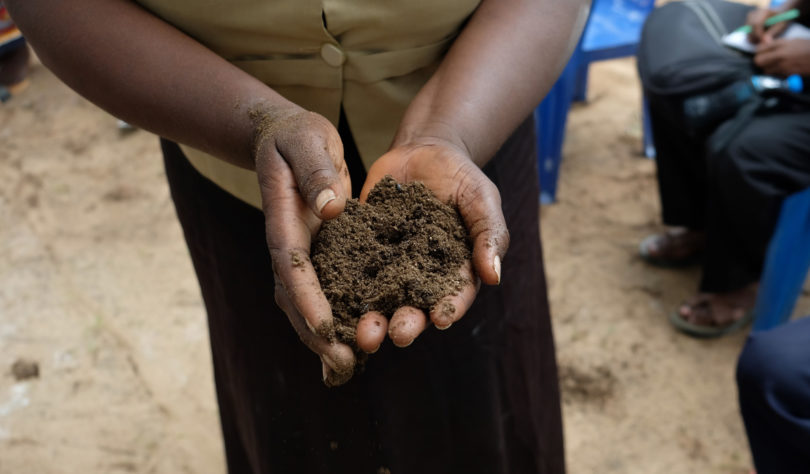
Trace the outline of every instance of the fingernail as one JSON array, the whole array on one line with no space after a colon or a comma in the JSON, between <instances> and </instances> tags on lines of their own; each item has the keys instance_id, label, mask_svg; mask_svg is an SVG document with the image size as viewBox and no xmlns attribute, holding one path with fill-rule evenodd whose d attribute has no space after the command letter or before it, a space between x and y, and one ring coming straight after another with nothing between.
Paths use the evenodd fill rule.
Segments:
<instances>
[{"instance_id":1,"label":"fingernail","mask_svg":"<svg viewBox=\"0 0 810 474\"><path fill-rule=\"evenodd\" d=\"M336 199L335 193L330 188L326 188L317 196L316 201L316 206L319 212L322 212L323 208L330 202Z\"/></svg>"},{"instance_id":2,"label":"fingernail","mask_svg":"<svg viewBox=\"0 0 810 474\"><path fill-rule=\"evenodd\" d=\"M381 345L381 344L377 346L372 350L366 353L370 354L373 354L377 352L380 349Z\"/></svg>"},{"instance_id":3,"label":"fingernail","mask_svg":"<svg viewBox=\"0 0 810 474\"><path fill-rule=\"evenodd\" d=\"M493 268L497 276L497 284L500 284L501 278L501 260L500 258L497 254L494 258L493 264Z\"/></svg>"},{"instance_id":4,"label":"fingernail","mask_svg":"<svg viewBox=\"0 0 810 474\"><path fill-rule=\"evenodd\" d=\"M443 325L435 324L434 322L434 325L437 329L441 330L445 330L451 327L453 323L451 322L447 324L442 326Z\"/></svg>"},{"instance_id":5,"label":"fingernail","mask_svg":"<svg viewBox=\"0 0 810 474\"><path fill-rule=\"evenodd\" d=\"M330 357L326 355L321 355L322 362L328 366L330 368L337 371L337 363Z\"/></svg>"},{"instance_id":6,"label":"fingernail","mask_svg":"<svg viewBox=\"0 0 810 474\"><path fill-rule=\"evenodd\" d=\"M328 377L328 368L325 362L322 361L322 371L323 381L326 382Z\"/></svg>"},{"instance_id":7,"label":"fingernail","mask_svg":"<svg viewBox=\"0 0 810 474\"><path fill-rule=\"evenodd\" d=\"M405 348L409 346L413 343L414 340L412 339L405 344L402 344L393 336L391 331L389 331L389 337L397 348Z\"/></svg>"}]
</instances>

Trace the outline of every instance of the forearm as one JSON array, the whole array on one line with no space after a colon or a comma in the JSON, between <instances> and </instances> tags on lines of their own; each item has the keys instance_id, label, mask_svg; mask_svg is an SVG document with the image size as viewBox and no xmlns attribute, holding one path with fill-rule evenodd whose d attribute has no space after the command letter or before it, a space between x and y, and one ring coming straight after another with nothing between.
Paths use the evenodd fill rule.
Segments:
<instances>
[{"instance_id":1,"label":"forearm","mask_svg":"<svg viewBox=\"0 0 810 474\"><path fill-rule=\"evenodd\" d=\"M235 67L193 39L131 2L124 0L86 0L67 2L39 0L4 0L11 14L45 65L77 92L117 117L160 135L198 148L243 167L252 168L253 126L249 111L261 109L272 112L292 105L265 85Z\"/></svg>"},{"instance_id":2,"label":"forearm","mask_svg":"<svg viewBox=\"0 0 810 474\"><path fill-rule=\"evenodd\" d=\"M551 87L568 60L587 18L588 0L484 0L459 36L436 72L415 98L406 113L393 144L397 146L428 138L448 140L464 148L479 166L485 164L519 124L536 106Z\"/></svg>"}]
</instances>

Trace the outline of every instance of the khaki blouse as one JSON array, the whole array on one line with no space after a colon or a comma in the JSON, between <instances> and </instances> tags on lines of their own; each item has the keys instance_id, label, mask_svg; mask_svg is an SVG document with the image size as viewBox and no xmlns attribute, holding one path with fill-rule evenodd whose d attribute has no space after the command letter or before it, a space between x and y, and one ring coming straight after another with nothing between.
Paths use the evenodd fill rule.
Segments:
<instances>
[{"instance_id":1,"label":"khaki blouse","mask_svg":"<svg viewBox=\"0 0 810 474\"><path fill-rule=\"evenodd\" d=\"M205 0L137 0L141 5L196 39L216 53L263 82L292 102L326 117L337 127L341 105L366 168L388 149L407 106L434 71L465 22L478 6L480 0L292 0L288 1L256 0L232 0L228 2ZM187 146L183 146L183 151L197 170L235 196L256 207L262 206L255 173L235 166Z\"/></svg>"}]
</instances>

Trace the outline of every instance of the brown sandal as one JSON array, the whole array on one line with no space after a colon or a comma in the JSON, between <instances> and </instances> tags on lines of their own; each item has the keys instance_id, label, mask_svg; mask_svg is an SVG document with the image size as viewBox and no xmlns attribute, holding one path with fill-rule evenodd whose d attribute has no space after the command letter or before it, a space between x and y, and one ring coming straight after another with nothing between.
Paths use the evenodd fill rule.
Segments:
<instances>
[{"instance_id":1,"label":"brown sandal","mask_svg":"<svg viewBox=\"0 0 810 474\"><path fill-rule=\"evenodd\" d=\"M706 325L696 324L685 320L678 310L672 312L669 318L670 322L679 330L691 336L702 338L715 338L730 334L745 327L753 320L754 314L753 309L744 311L741 317L732 321L725 325ZM696 304L707 307L707 311L711 311L711 305L707 302Z\"/></svg>"},{"instance_id":2,"label":"brown sandal","mask_svg":"<svg viewBox=\"0 0 810 474\"><path fill-rule=\"evenodd\" d=\"M685 303L670 314L669 320L679 330L695 337L712 338L726 335L743 328L753 320L754 314L753 307L755 302L756 284L752 284L735 293L731 301L724 297L731 296L727 294L722 295L700 294L691 301ZM724 321L719 321L715 313L716 307L713 303L713 299L715 304L726 307L730 310L729 315L731 319ZM689 320L681 313L684 306L688 307L694 322ZM693 316L703 316L698 318ZM723 299L727 300L724 304Z\"/></svg>"},{"instance_id":3,"label":"brown sandal","mask_svg":"<svg viewBox=\"0 0 810 474\"><path fill-rule=\"evenodd\" d=\"M639 246L639 256L650 264L663 267L682 267L700 263L705 239L702 232L680 229L671 229L662 233L650 235L643 239Z\"/></svg>"}]
</instances>

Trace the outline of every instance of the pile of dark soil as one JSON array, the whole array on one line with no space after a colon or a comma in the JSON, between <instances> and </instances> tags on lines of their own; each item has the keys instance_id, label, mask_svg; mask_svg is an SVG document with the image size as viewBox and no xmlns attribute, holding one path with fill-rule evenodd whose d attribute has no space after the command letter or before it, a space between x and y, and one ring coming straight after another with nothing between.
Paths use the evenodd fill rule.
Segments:
<instances>
[{"instance_id":1,"label":"pile of dark soil","mask_svg":"<svg viewBox=\"0 0 810 474\"><path fill-rule=\"evenodd\" d=\"M369 311L377 311L390 318L395 310L403 306L413 306L427 313L444 296L457 293L468 281L461 276L459 270L462 264L471 257L469 236L456 208L440 201L420 182L401 184L387 176L370 191L366 205L350 199L343 214L323 224L312 246L311 259L323 290L331 306L336 323L334 338L358 350L355 340L356 328L360 316Z\"/></svg>"}]
</instances>

